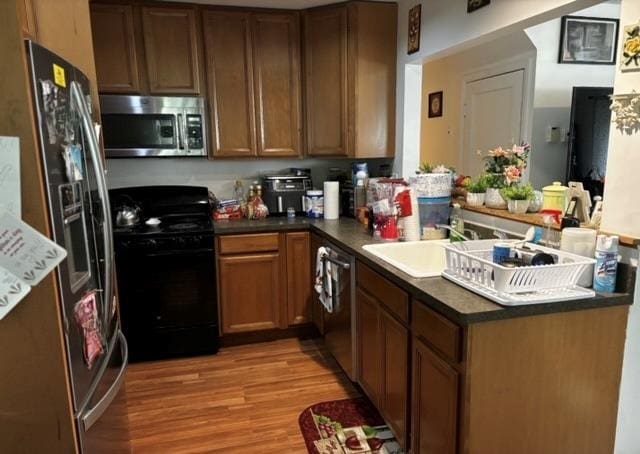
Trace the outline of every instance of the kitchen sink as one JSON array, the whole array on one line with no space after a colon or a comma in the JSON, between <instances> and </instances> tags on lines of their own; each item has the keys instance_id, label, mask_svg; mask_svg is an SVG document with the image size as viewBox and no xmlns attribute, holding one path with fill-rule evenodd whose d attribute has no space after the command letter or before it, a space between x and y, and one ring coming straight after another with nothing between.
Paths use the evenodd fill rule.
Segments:
<instances>
[{"instance_id":1,"label":"kitchen sink","mask_svg":"<svg viewBox=\"0 0 640 454\"><path fill-rule=\"evenodd\" d=\"M430 241L399 242L364 245L363 249L413 277L417 278L432 277L440 276L442 271L446 268L446 257L444 247L450 240L432 240Z\"/></svg>"}]
</instances>

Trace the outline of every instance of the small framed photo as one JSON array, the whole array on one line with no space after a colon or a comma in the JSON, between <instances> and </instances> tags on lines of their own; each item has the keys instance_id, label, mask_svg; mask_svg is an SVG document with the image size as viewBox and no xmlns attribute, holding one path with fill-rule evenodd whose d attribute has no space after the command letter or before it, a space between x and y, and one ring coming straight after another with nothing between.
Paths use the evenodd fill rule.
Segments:
<instances>
[{"instance_id":1,"label":"small framed photo","mask_svg":"<svg viewBox=\"0 0 640 454\"><path fill-rule=\"evenodd\" d=\"M586 17L580 16L563 16L561 22L561 31L558 63L581 64L597 64L612 65L616 63L619 19Z\"/></svg>"},{"instance_id":2,"label":"small framed photo","mask_svg":"<svg viewBox=\"0 0 640 454\"><path fill-rule=\"evenodd\" d=\"M428 118L434 118L443 116L443 91L431 93L428 96Z\"/></svg>"},{"instance_id":3,"label":"small framed photo","mask_svg":"<svg viewBox=\"0 0 640 454\"><path fill-rule=\"evenodd\" d=\"M467 13L471 13L490 4L492 0L467 0Z\"/></svg>"},{"instance_id":4,"label":"small framed photo","mask_svg":"<svg viewBox=\"0 0 640 454\"><path fill-rule=\"evenodd\" d=\"M420 39L421 17L421 4L418 4L409 10L408 27L408 48L407 53L412 54L418 51L420 46Z\"/></svg>"},{"instance_id":5,"label":"small framed photo","mask_svg":"<svg viewBox=\"0 0 640 454\"><path fill-rule=\"evenodd\" d=\"M624 27L624 39L622 47L621 69L623 72L640 71L640 20L638 23Z\"/></svg>"}]
</instances>

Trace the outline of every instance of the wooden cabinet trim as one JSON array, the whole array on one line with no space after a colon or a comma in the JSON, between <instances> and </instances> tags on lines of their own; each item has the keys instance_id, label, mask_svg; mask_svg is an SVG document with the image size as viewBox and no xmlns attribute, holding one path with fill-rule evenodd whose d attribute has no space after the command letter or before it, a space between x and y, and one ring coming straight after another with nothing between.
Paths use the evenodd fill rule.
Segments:
<instances>
[{"instance_id":1,"label":"wooden cabinet trim","mask_svg":"<svg viewBox=\"0 0 640 454\"><path fill-rule=\"evenodd\" d=\"M37 40L37 23L36 16L33 5L32 0L17 0L17 8L22 29L23 34L28 38L33 40Z\"/></svg>"},{"instance_id":2,"label":"wooden cabinet trim","mask_svg":"<svg viewBox=\"0 0 640 454\"><path fill-rule=\"evenodd\" d=\"M356 277L357 285L369 294L375 297L388 311L396 316L400 320L405 323L409 323L409 297L406 292L373 270L369 267L358 261L356 265Z\"/></svg>"},{"instance_id":3,"label":"wooden cabinet trim","mask_svg":"<svg viewBox=\"0 0 640 454\"><path fill-rule=\"evenodd\" d=\"M262 234L253 234L231 235L220 236L218 239L218 250L220 255L247 253L278 251L280 247L279 242L279 237L278 233L264 233Z\"/></svg>"},{"instance_id":4,"label":"wooden cabinet trim","mask_svg":"<svg viewBox=\"0 0 640 454\"><path fill-rule=\"evenodd\" d=\"M415 336L419 338L434 348L450 361L457 363L461 358L461 345L462 329L458 326L426 306L425 304L417 300L412 300L412 330Z\"/></svg>"},{"instance_id":5,"label":"wooden cabinet trim","mask_svg":"<svg viewBox=\"0 0 640 454\"><path fill-rule=\"evenodd\" d=\"M142 23L147 72L150 93L155 94L200 94L200 53L198 41L198 28L196 18L196 10L192 7L178 8L174 6L169 7L159 6L142 6ZM155 38L151 19L153 15L162 16L185 17L188 26L189 52L184 53L188 60L188 65L190 82L182 86L164 86L158 75L160 67L169 63L160 61L157 54L160 50L156 49L153 44ZM174 61L172 65L174 70L187 68L176 68Z\"/></svg>"},{"instance_id":6,"label":"wooden cabinet trim","mask_svg":"<svg viewBox=\"0 0 640 454\"><path fill-rule=\"evenodd\" d=\"M257 146L257 152L258 156L287 157L296 157L301 155L301 107L300 54L299 35L300 25L298 13L262 13L252 15L254 90L255 98ZM273 90L266 90L265 86L271 78L278 82L283 79L282 75L278 76L277 70L282 70L282 64L276 68L267 66L272 59L276 63L283 63L274 59L263 57L264 47L269 42L261 33L261 24L283 24L287 29L287 37L288 43L282 47L287 49L288 84L279 95L290 99L267 99L272 96L276 98L278 94ZM273 107L269 109L269 103L283 101L287 106L277 110L277 115ZM277 132L281 136L287 136L286 142L281 142L271 136ZM274 132L271 128L280 130Z\"/></svg>"},{"instance_id":7,"label":"wooden cabinet trim","mask_svg":"<svg viewBox=\"0 0 640 454\"><path fill-rule=\"evenodd\" d=\"M358 372L358 381L365 392L377 408L381 408L381 399L382 391L381 387L382 367L381 352L383 352L383 347L380 336L380 315L379 306L376 300L364 292L359 288L356 289L357 319L357 328L358 336L357 341L358 359L359 363ZM370 320L371 324L367 325L365 319L365 310L374 312L376 314L372 317L376 320ZM364 362L371 358L374 364L367 364ZM371 339L367 342L366 335L372 335L373 339ZM368 354L373 356L373 358L366 356ZM371 313L367 314L371 317Z\"/></svg>"}]
</instances>

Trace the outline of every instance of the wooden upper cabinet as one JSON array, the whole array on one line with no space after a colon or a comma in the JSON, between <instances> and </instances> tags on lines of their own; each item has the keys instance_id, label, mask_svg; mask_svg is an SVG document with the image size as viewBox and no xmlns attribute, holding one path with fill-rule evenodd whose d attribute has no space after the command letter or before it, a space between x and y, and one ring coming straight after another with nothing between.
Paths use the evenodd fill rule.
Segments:
<instances>
[{"instance_id":1,"label":"wooden upper cabinet","mask_svg":"<svg viewBox=\"0 0 640 454\"><path fill-rule=\"evenodd\" d=\"M91 3L91 20L95 60L99 92L112 93L138 93L140 89L137 56L136 57L133 18L133 9L130 5L108 4L99 4Z\"/></svg>"},{"instance_id":2,"label":"wooden upper cabinet","mask_svg":"<svg viewBox=\"0 0 640 454\"><path fill-rule=\"evenodd\" d=\"M306 103L307 153L311 156L346 156L358 158L392 157L395 152L395 105L396 69L397 5L391 3L353 2L336 6L316 8L305 13L305 87Z\"/></svg>"},{"instance_id":3,"label":"wooden upper cabinet","mask_svg":"<svg viewBox=\"0 0 640 454\"><path fill-rule=\"evenodd\" d=\"M300 119L301 115L299 17L298 13L284 14L256 14L252 16L255 100L257 127L258 156L295 157L301 155L301 132Z\"/></svg>"},{"instance_id":4,"label":"wooden upper cabinet","mask_svg":"<svg viewBox=\"0 0 640 454\"><path fill-rule=\"evenodd\" d=\"M211 134L212 140L211 149L213 157L249 157L257 155L251 36L251 23L249 13L228 11L204 11L203 21L209 101L211 112Z\"/></svg>"},{"instance_id":5,"label":"wooden upper cabinet","mask_svg":"<svg viewBox=\"0 0 640 454\"><path fill-rule=\"evenodd\" d=\"M200 79L198 29L196 19L196 12L194 8L163 7L145 7L141 9L143 29L143 35L149 90L151 94L200 94Z\"/></svg>"},{"instance_id":6,"label":"wooden upper cabinet","mask_svg":"<svg viewBox=\"0 0 640 454\"><path fill-rule=\"evenodd\" d=\"M36 17L32 2L32 0L17 0L17 8L20 22L24 36L34 40L37 38Z\"/></svg>"},{"instance_id":7,"label":"wooden upper cabinet","mask_svg":"<svg viewBox=\"0 0 640 454\"><path fill-rule=\"evenodd\" d=\"M347 136L348 132L347 91L347 9L341 6L308 11L305 15L305 86L306 104L307 154L311 156L348 156Z\"/></svg>"}]
</instances>

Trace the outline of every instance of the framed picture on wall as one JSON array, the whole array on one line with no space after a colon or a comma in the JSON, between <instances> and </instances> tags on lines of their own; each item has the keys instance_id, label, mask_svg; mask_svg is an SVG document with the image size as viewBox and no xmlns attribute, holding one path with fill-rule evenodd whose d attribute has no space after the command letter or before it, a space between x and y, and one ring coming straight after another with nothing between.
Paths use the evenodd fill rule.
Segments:
<instances>
[{"instance_id":1,"label":"framed picture on wall","mask_svg":"<svg viewBox=\"0 0 640 454\"><path fill-rule=\"evenodd\" d=\"M560 45L558 63L581 64L599 64L612 65L616 62L619 19L573 16L563 16L561 20L561 26Z\"/></svg>"},{"instance_id":2,"label":"framed picture on wall","mask_svg":"<svg viewBox=\"0 0 640 454\"><path fill-rule=\"evenodd\" d=\"M428 118L434 118L443 116L443 91L431 93L428 96Z\"/></svg>"},{"instance_id":3,"label":"framed picture on wall","mask_svg":"<svg viewBox=\"0 0 640 454\"><path fill-rule=\"evenodd\" d=\"M420 46L420 38L421 16L421 4L418 4L409 10L408 27L408 48L407 53L410 54L414 53L418 51Z\"/></svg>"},{"instance_id":4,"label":"framed picture on wall","mask_svg":"<svg viewBox=\"0 0 640 454\"><path fill-rule=\"evenodd\" d=\"M624 39L622 47L621 69L623 72L634 71L640 71L640 20L638 23L624 27Z\"/></svg>"},{"instance_id":5,"label":"framed picture on wall","mask_svg":"<svg viewBox=\"0 0 640 454\"><path fill-rule=\"evenodd\" d=\"M467 13L469 13L473 12L490 4L492 0L467 0Z\"/></svg>"}]
</instances>

